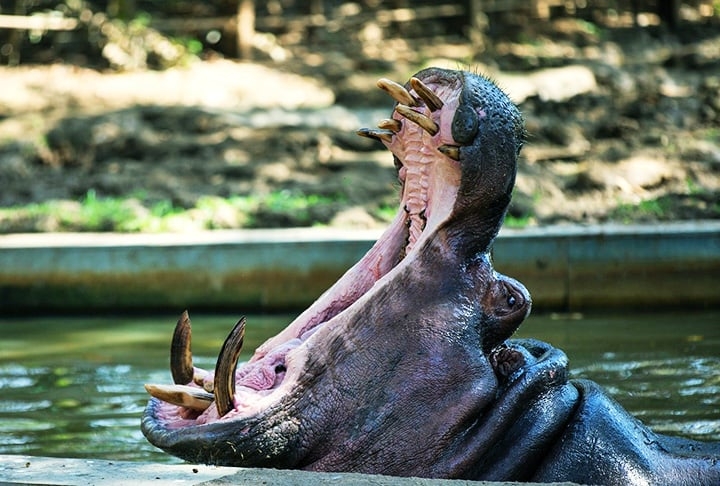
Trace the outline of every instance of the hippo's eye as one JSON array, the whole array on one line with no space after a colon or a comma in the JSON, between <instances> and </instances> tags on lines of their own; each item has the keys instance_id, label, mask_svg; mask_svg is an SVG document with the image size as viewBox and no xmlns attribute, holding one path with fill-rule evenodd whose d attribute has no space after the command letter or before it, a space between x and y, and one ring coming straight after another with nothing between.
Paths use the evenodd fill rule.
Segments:
<instances>
[{"instance_id":1,"label":"hippo's eye","mask_svg":"<svg viewBox=\"0 0 720 486\"><path fill-rule=\"evenodd\" d=\"M507 299L507 303L509 307L514 307L514 306L516 303L516 299L513 295L509 295Z\"/></svg>"}]
</instances>

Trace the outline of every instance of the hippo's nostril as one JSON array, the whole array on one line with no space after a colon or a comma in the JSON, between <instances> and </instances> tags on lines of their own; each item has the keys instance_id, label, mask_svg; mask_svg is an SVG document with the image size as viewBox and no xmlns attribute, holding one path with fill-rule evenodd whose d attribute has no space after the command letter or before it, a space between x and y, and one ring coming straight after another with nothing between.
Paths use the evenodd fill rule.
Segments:
<instances>
[{"instance_id":1,"label":"hippo's nostril","mask_svg":"<svg viewBox=\"0 0 720 486\"><path fill-rule=\"evenodd\" d=\"M452 136L457 143L464 145L468 145L472 143L478 133L479 125L478 115L477 114L472 106L461 104L456 110L452 122Z\"/></svg>"}]
</instances>

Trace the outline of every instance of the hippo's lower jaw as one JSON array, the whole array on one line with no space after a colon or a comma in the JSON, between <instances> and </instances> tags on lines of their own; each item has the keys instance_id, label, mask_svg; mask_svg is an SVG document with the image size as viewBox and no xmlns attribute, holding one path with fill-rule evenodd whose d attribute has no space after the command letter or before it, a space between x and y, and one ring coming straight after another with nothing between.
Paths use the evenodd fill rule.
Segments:
<instances>
[{"instance_id":1,"label":"hippo's lower jaw","mask_svg":"<svg viewBox=\"0 0 720 486\"><path fill-rule=\"evenodd\" d=\"M448 475L436 458L457 447L464 447L457 434L480 421L497 393L498 379L488 359L490 351L513 333L530 311L530 296L522 285L493 271L488 252L510 200L523 133L521 116L505 95L486 78L463 72L429 69L419 72L406 87L382 79L378 84L398 101L392 118L379 123L380 130L361 130L361 134L381 140L393 152L402 188L399 214L376 244L342 278L284 330L258 348L251 360L234 371L245 327L242 319L222 348L215 373L193 368L189 350L189 321L185 315L178 323L173 343L172 370L176 386L147 385L152 398L142 419L142 430L151 443L188 461L243 466L301 467L326 470L352 470L402 475Z\"/></svg>"}]
</instances>

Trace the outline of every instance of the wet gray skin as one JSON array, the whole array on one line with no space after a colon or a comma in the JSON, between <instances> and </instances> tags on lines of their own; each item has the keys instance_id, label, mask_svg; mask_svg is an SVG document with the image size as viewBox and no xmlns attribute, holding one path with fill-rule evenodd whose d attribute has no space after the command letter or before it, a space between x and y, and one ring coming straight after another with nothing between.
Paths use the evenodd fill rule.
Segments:
<instances>
[{"instance_id":1,"label":"wet gray skin","mask_svg":"<svg viewBox=\"0 0 720 486\"><path fill-rule=\"evenodd\" d=\"M591 382L567 379L567 360L563 352L537 340L506 341L530 312L530 296L519 282L494 272L488 252L510 201L523 134L521 115L500 90L484 77L464 72L430 69L419 72L405 87L383 79L378 84L397 101L391 119L380 121L378 129L362 129L359 134L379 139L393 152L402 189L399 214L371 250L323 295L284 330L258 348L250 361L235 369L246 326L242 318L223 345L214 372L194 368L190 351L190 322L184 313L172 338L171 369L175 385L146 385L152 397L142 419L142 430L151 443L188 461L214 464L495 480L571 481L586 484L720 484L720 445L662 436L646 428Z\"/></svg>"},{"instance_id":2,"label":"wet gray skin","mask_svg":"<svg viewBox=\"0 0 720 486\"><path fill-rule=\"evenodd\" d=\"M478 445L513 421L520 408L512 402L531 388L533 374L529 370L520 390L512 387L509 380L533 353L502 345L530 312L530 295L521 284L494 271L488 252L504 218L515 179L517 159L525 135L521 115L507 97L488 79L472 73L428 68L416 74L404 87L383 79L377 84L397 101L391 119L381 121L378 129L363 129L358 133L380 140L393 153L401 186L398 216L368 253L286 329L259 347L250 361L233 371L245 324L238 326L221 354L215 372L193 368L189 352L189 320L182 318L173 347L173 376L177 386L148 386L152 395L142 421L142 431L152 444L187 461L238 466L259 466L443 477L456 477L478 456ZM563 359L543 348L535 351L545 358L536 366L564 370Z\"/></svg>"}]
</instances>

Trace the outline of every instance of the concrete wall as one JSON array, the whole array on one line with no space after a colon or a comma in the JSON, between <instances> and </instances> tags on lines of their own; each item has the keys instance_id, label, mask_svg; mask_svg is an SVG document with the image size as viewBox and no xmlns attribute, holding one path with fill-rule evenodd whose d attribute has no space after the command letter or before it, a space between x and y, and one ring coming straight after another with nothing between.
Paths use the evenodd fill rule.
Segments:
<instances>
[{"instance_id":1,"label":"concrete wall","mask_svg":"<svg viewBox=\"0 0 720 486\"><path fill-rule=\"evenodd\" d=\"M7 313L34 312L76 312L191 309L196 310L268 311L295 310L307 306L363 255L381 233L377 231L342 231L326 229L218 231L195 234L49 234L0 236L0 311ZM502 231L493 252L496 269L523 282L532 293L535 309L576 310L599 308L720 307L720 222L695 222L652 226L571 226Z\"/></svg>"}]
</instances>

